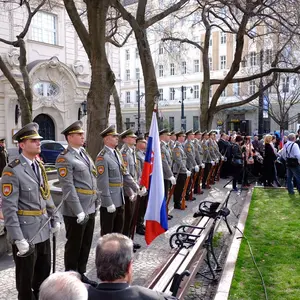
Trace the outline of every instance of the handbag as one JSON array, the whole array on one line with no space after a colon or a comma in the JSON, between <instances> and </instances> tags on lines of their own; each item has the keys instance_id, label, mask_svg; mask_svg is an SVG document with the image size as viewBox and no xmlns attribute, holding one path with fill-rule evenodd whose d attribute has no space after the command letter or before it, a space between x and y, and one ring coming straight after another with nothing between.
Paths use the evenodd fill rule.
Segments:
<instances>
[{"instance_id":1,"label":"handbag","mask_svg":"<svg viewBox=\"0 0 300 300\"><path fill-rule=\"evenodd\" d=\"M297 167L299 165L298 160L297 158L293 158L289 157L291 152L294 145L294 143L293 143L290 149L289 154L286 149L287 154L286 161L286 166L289 167L294 168L292 167Z\"/></svg>"}]
</instances>

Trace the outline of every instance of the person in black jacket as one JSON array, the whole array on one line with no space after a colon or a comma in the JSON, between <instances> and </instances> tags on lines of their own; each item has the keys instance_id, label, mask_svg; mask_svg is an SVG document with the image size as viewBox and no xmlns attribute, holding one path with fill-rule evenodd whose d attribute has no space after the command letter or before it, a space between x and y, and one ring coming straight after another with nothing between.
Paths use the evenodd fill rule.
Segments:
<instances>
[{"instance_id":1,"label":"person in black jacket","mask_svg":"<svg viewBox=\"0 0 300 300\"><path fill-rule=\"evenodd\" d=\"M131 286L133 270L133 242L127 237L118 233L111 233L101 237L98 241L96 251L96 264L97 276L101 282L97 287L88 286L88 300L106 300L119 299L117 300L129 299L133 300L138 299L145 299L149 300L154 299L177 299L162 293L138 286Z\"/></svg>"},{"instance_id":2,"label":"person in black jacket","mask_svg":"<svg viewBox=\"0 0 300 300\"><path fill-rule=\"evenodd\" d=\"M234 191L238 191L237 186L237 181L240 177L243 169L243 157L241 147L242 142L243 144L243 140L242 136L238 135L237 135L235 139L235 142L233 143L231 151L232 155L231 167L233 178L232 184L233 190Z\"/></svg>"},{"instance_id":3,"label":"person in black jacket","mask_svg":"<svg viewBox=\"0 0 300 300\"><path fill-rule=\"evenodd\" d=\"M275 162L277 158L275 151L274 145L272 143L272 139L273 139L272 135L267 135L265 136L264 141L264 155L263 170L263 174L264 186L273 186L273 181L274 183L276 173L275 170Z\"/></svg>"},{"instance_id":4,"label":"person in black jacket","mask_svg":"<svg viewBox=\"0 0 300 300\"><path fill-rule=\"evenodd\" d=\"M225 159L220 172L220 177L224 179L228 177L230 167L231 149L231 145L229 141L228 140L228 136L226 133L222 133L219 142L218 140L219 151Z\"/></svg>"}]
</instances>

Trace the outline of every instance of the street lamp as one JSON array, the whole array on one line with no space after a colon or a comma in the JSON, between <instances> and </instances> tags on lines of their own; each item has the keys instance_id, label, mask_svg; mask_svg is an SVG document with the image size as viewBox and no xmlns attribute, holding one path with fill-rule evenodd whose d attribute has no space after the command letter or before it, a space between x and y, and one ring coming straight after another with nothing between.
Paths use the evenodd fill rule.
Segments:
<instances>
[{"instance_id":1,"label":"street lamp","mask_svg":"<svg viewBox=\"0 0 300 300\"><path fill-rule=\"evenodd\" d=\"M138 80L138 100L137 98L138 104L138 118L137 116L138 127L137 132L139 136L141 132L140 127L141 112L140 111L140 101L143 97L145 94L146 93L142 93L140 96L140 80Z\"/></svg>"},{"instance_id":2,"label":"street lamp","mask_svg":"<svg viewBox=\"0 0 300 300\"><path fill-rule=\"evenodd\" d=\"M87 102L85 99L81 104L80 108L78 110L78 120L79 120L83 117L87 115Z\"/></svg>"},{"instance_id":3,"label":"street lamp","mask_svg":"<svg viewBox=\"0 0 300 300\"><path fill-rule=\"evenodd\" d=\"M264 97L262 89L263 89L263 80L261 76L259 86L259 100L258 119L258 134L260 139L262 138L264 131L264 126L263 113ZM260 52L260 73L264 72L263 71L263 49L261 49Z\"/></svg>"}]
</instances>

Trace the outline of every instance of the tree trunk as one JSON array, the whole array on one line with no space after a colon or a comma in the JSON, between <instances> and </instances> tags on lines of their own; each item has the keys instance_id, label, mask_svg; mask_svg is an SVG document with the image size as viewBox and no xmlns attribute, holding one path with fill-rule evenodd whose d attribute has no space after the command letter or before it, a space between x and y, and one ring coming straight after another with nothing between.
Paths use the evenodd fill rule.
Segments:
<instances>
[{"instance_id":1,"label":"tree trunk","mask_svg":"<svg viewBox=\"0 0 300 300\"><path fill-rule=\"evenodd\" d=\"M114 103L116 112L116 122L117 132L121 133L122 131L123 133L123 125L122 114L120 104L120 99L115 85L113 85L112 90L112 95L114 99Z\"/></svg>"},{"instance_id":2,"label":"tree trunk","mask_svg":"<svg viewBox=\"0 0 300 300\"><path fill-rule=\"evenodd\" d=\"M139 52L141 64L142 66L144 78L145 94L145 100L146 122L146 129L149 130L151 123L152 115L156 98L159 96L158 86L156 78L155 70L150 48L145 30L138 29L140 30L134 30L135 35Z\"/></svg>"},{"instance_id":3,"label":"tree trunk","mask_svg":"<svg viewBox=\"0 0 300 300\"><path fill-rule=\"evenodd\" d=\"M87 149L94 160L104 144L99 134L102 131L108 126L108 122L110 107L110 101L111 89L114 84L114 75L112 72L107 59L105 45L106 18L110 0L104 0L100 1L96 0L86 0L87 11L89 27L89 32L91 39L90 55L91 71L91 80L90 89L87 96Z\"/></svg>"}]
</instances>

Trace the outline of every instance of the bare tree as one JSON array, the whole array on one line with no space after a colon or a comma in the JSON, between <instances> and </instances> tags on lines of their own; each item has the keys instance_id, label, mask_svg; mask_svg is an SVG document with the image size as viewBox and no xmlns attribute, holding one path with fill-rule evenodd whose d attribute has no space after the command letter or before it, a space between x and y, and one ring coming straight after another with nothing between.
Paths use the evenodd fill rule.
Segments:
<instances>
[{"instance_id":1,"label":"bare tree","mask_svg":"<svg viewBox=\"0 0 300 300\"><path fill-rule=\"evenodd\" d=\"M16 93L21 110L21 122L23 126L32 121L32 105L33 99L32 88L27 69L27 61L26 46L24 40L24 38L28 32L31 23L34 16L43 6L46 2L46 0L42 0L35 4L36 8L32 10L30 6L29 0L22 0L21 5L26 6L27 18L23 30L17 35L15 40L11 41L0 37L0 42L7 44L19 49L19 66L22 77L23 82L23 86L19 83L11 72L9 68L5 62L0 55L0 68L5 77L6 77L12 86ZM15 10L19 4L20 6L20 1L17 5L14 1L9 1L5 4L11 4Z\"/></svg>"},{"instance_id":2,"label":"bare tree","mask_svg":"<svg viewBox=\"0 0 300 300\"><path fill-rule=\"evenodd\" d=\"M293 39L298 37L299 31L299 19L296 1L269 1L265 0L257 1L252 1L248 0L244 1L229 0L203 1L197 0L198 6L189 13L192 14L198 13L200 17L198 21L204 28L205 32L203 41L200 43L181 36L167 36L162 39L163 41L170 40L181 43L187 43L197 47L200 51L202 56L203 74L203 80L201 90L201 97L200 108L201 112L200 121L200 125L202 130L211 128L214 115L218 112L224 109L243 105L252 101L273 85L277 78L277 73L282 72L299 72L299 64L281 65L282 52L290 45ZM233 59L226 75L221 79L212 79L209 60L209 44L213 28L218 28L220 31L232 36L235 43ZM258 44L260 52L264 50L263 42L259 45L259 40L264 41L267 36L272 37L274 41L272 60L270 64L263 64L263 68L256 68L253 73L247 76L242 76L239 72L242 60L245 54L248 50L245 44L246 42L253 41ZM221 104L219 102L222 93L229 84L236 83L246 83L252 80L256 80L264 77L264 82L256 92L248 97L233 102ZM210 100L210 88L215 84L217 87Z\"/></svg>"},{"instance_id":3,"label":"bare tree","mask_svg":"<svg viewBox=\"0 0 300 300\"><path fill-rule=\"evenodd\" d=\"M145 93L146 126L146 128L150 128L151 118L155 100L159 95L159 94L155 70L147 34L147 29L171 14L181 9L190 0L180 0L176 1L168 7L156 14L154 9L154 15L147 16L147 8L148 0L138 0L135 12L135 16L121 4L121 0L111 0L112 6L118 10L122 16L122 18L128 22L134 33L137 44L143 72L144 79Z\"/></svg>"}]
</instances>

